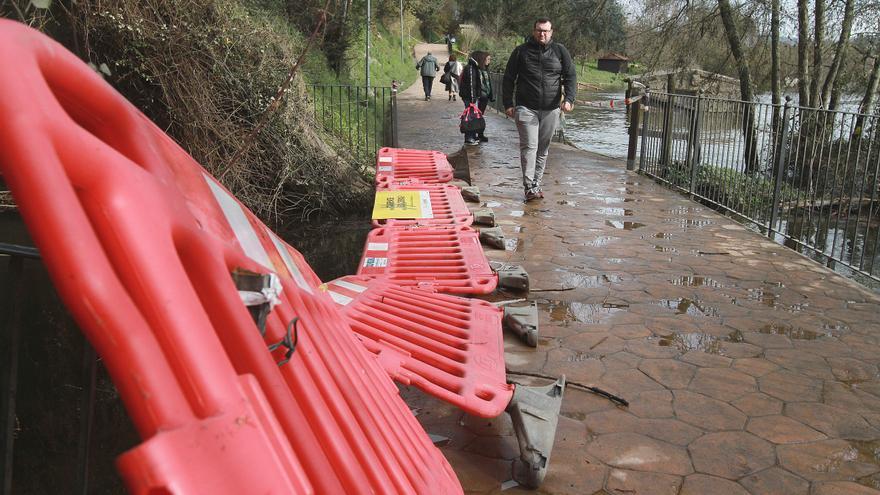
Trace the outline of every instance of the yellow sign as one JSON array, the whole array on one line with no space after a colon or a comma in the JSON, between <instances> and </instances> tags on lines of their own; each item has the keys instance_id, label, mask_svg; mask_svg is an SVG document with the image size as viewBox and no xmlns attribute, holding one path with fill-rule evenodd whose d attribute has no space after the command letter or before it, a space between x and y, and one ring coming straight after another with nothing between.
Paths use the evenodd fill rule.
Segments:
<instances>
[{"instance_id":1,"label":"yellow sign","mask_svg":"<svg viewBox=\"0 0 880 495\"><path fill-rule=\"evenodd\" d=\"M431 204L429 191L377 191L373 210L372 219L414 219L433 218L433 214Z\"/></svg>"}]
</instances>

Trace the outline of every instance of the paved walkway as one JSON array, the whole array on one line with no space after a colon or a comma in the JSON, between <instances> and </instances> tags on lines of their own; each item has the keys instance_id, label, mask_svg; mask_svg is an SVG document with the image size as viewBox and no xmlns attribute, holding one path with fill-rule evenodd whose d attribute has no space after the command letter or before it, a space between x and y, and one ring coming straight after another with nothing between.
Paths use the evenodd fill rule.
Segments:
<instances>
[{"instance_id":1,"label":"paved walkway","mask_svg":"<svg viewBox=\"0 0 880 495\"><path fill-rule=\"evenodd\" d=\"M508 236L507 250L486 249L489 259L523 264L531 277L530 299L539 301L541 340L536 350L506 336L506 357L510 380L522 383L548 383L517 374L566 375L570 381L598 386L626 398L631 406L620 409L604 399L573 387L567 388L549 473L540 492L556 494L880 494L880 297L841 276L625 168L623 163L557 144L551 150L543 202L522 203L516 128L504 116L490 111L487 132L491 142L466 149L472 179ZM507 415L494 420L474 418L410 389L403 391L428 431L451 438L444 450L468 493L499 493L519 450ZM462 105L439 97L424 103L419 84L400 95L401 146L458 153L463 142L455 124ZM443 45L433 50L445 62ZM513 487L504 494L531 492Z\"/></svg>"}]
</instances>

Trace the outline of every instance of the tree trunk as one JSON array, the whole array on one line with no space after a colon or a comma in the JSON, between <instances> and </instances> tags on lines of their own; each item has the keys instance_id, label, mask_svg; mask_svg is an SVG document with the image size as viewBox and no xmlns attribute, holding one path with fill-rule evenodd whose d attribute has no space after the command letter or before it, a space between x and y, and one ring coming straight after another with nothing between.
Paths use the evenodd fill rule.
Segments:
<instances>
[{"instance_id":1,"label":"tree trunk","mask_svg":"<svg viewBox=\"0 0 880 495\"><path fill-rule=\"evenodd\" d=\"M857 119L853 133L853 138L857 138L861 134L864 123L864 114L870 114L873 107L876 94L880 80L880 57L875 56L874 61L866 91L859 108L860 114Z\"/></svg>"},{"instance_id":2,"label":"tree trunk","mask_svg":"<svg viewBox=\"0 0 880 495\"><path fill-rule=\"evenodd\" d=\"M846 0L840 36L835 47L834 57L822 88L821 97L822 107L831 109L832 94L835 92L838 73L845 56L849 43L854 14L854 8L855 0Z\"/></svg>"},{"instance_id":3,"label":"tree trunk","mask_svg":"<svg viewBox=\"0 0 880 495\"><path fill-rule=\"evenodd\" d=\"M781 98L779 74L779 37L780 15L780 9L779 0L771 0L771 86L772 104L777 105L781 104ZM774 118L777 118L778 109L774 113Z\"/></svg>"},{"instance_id":4,"label":"tree trunk","mask_svg":"<svg viewBox=\"0 0 880 495\"><path fill-rule=\"evenodd\" d=\"M745 140L744 152L746 172L757 172L757 143L754 125L754 115L752 103L754 99L749 65L741 46L740 39L734 20L729 0L718 0L719 9L731 53L735 60L740 80L740 90L741 98L744 102L742 126Z\"/></svg>"},{"instance_id":5,"label":"tree trunk","mask_svg":"<svg viewBox=\"0 0 880 495\"><path fill-rule=\"evenodd\" d=\"M825 24L824 20L825 10L824 0L815 0L814 25L814 38L812 72L810 83L810 97L809 102L811 107L817 108L821 106L819 98L820 83L822 66L822 46L824 42L824 36Z\"/></svg>"},{"instance_id":6,"label":"tree trunk","mask_svg":"<svg viewBox=\"0 0 880 495\"><path fill-rule=\"evenodd\" d=\"M797 4L798 10L798 85L799 99L798 104L801 106L809 106L809 96L808 91L809 83L807 49L807 43L809 42L808 21L808 0L798 0Z\"/></svg>"}]
</instances>

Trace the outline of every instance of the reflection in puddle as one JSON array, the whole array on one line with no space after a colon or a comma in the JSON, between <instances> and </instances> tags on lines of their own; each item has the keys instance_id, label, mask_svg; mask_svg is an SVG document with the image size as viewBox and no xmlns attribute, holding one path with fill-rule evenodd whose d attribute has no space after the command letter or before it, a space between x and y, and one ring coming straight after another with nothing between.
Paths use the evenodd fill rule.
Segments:
<instances>
[{"instance_id":1,"label":"reflection in puddle","mask_svg":"<svg viewBox=\"0 0 880 495\"><path fill-rule=\"evenodd\" d=\"M619 229L628 230L633 230L644 226L646 225L642 223L625 221L623 222L615 220L606 220L605 224L612 227Z\"/></svg>"},{"instance_id":2,"label":"reflection in puddle","mask_svg":"<svg viewBox=\"0 0 880 495\"><path fill-rule=\"evenodd\" d=\"M714 224L714 222L710 220L702 219L669 218L668 218L663 221L666 223L672 223L676 224L685 229L692 227L699 228Z\"/></svg>"},{"instance_id":3,"label":"reflection in puddle","mask_svg":"<svg viewBox=\"0 0 880 495\"><path fill-rule=\"evenodd\" d=\"M600 214L618 216L633 216L634 214L633 210L621 208L613 207L602 207L597 210Z\"/></svg>"},{"instance_id":4,"label":"reflection in puddle","mask_svg":"<svg viewBox=\"0 0 880 495\"><path fill-rule=\"evenodd\" d=\"M628 198L624 199L624 202L642 202L642 200L634 198Z\"/></svg>"},{"instance_id":5,"label":"reflection in puddle","mask_svg":"<svg viewBox=\"0 0 880 495\"><path fill-rule=\"evenodd\" d=\"M496 208L502 206L502 203L501 203L497 201L487 201L484 206L490 208Z\"/></svg>"},{"instance_id":6,"label":"reflection in puddle","mask_svg":"<svg viewBox=\"0 0 880 495\"><path fill-rule=\"evenodd\" d=\"M520 217L524 216L524 211L520 210L514 210L510 211L510 216L515 217Z\"/></svg>"},{"instance_id":7,"label":"reflection in puddle","mask_svg":"<svg viewBox=\"0 0 880 495\"><path fill-rule=\"evenodd\" d=\"M602 201L607 204L611 204L618 203L626 201L624 198L618 197L609 197L607 196L603 197L599 196L601 197L596 197L596 199Z\"/></svg>"},{"instance_id":8,"label":"reflection in puddle","mask_svg":"<svg viewBox=\"0 0 880 495\"><path fill-rule=\"evenodd\" d=\"M614 237L599 237L594 240L583 243L584 246L599 247L607 245L611 242L618 239Z\"/></svg>"},{"instance_id":9,"label":"reflection in puddle","mask_svg":"<svg viewBox=\"0 0 880 495\"><path fill-rule=\"evenodd\" d=\"M575 207L579 205L574 201L568 200L561 200L556 203L560 205L570 206L574 206Z\"/></svg>"},{"instance_id":10,"label":"reflection in puddle","mask_svg":"<svg viewBox=\"0 0 880 495\"><path fill-rule=\"evenodd\" d=\"M675 215L684 215L696 213L699 213L703 211L703 209L699 207L680 206L672 208L663 210L662 211Z\"/></svg>"},{"instance_id":11,"label":"reflection in puddle","mask_svg":"<svg viewBox=\"0 0 880 495\"><path fill-rule=\"evenodd\" d=\"M654 249L659 252L666 253L676 253L678 249L671 247L666 247L658 245L654 245Z\"/></svg>"},{"instance_id":12,"label":"reflection in puddle","mask_svg":"<svg viewBox=\"0 0 880 495\"><path fill-rule=\"evenodd\" d=\"M810 330L800 328L796 328L788 325L776 323L770 323L757 330L758 333L773 335L784 335L792 339L803 340L814 340L822 336L830 337L834 335L831 332L827 333L821 333Z\"/></svg>"},{"instance_id":13,"label":"reflection in puddle","mask_svg":"<svg viewBox=\"0 0 880 495\"><path fill-rule=\"evenodd\" d=\"M506 238L504 242L506 251L518 251L520 244L520 238Z\"/></svg>"},{"instance_id":14,"label":"reflection in puddle","mask_svg":"<svg viewBox=\"0 0 880 495\"><path fill-rule=\"evenodd\" d=\"M628 304L613 304L609 303L599 304L590 304L575 302L569 302L553 300L539 301L539 305L546 306L549 310L551 321L566 325L571 322L578 322L595 324L604 321L614 314L628 309Z\"/></svg>"},{"instance_id":15,"label":"reflection in puddle","mask_svg":"<svg viewBox=\"0 0 880 495\"><path fill-rule=\"evenodd\" d=\"M513 227L513 232L517 233L522 232L526 229L525 228L521 226L518 225Z\"/></svg>"},{"instance_id":16,"label":"reflection in puddle","mask_svg":"<svg viewBox=\"0 0 880 495\"><path fill-rule=\"evenodd\" d=\"M721 344L722 340L714 336L704 333L695 332L691 333L678 333L661 336L658 345L663 346L674 347L683 352L687 352L693 350L697 350L712 354L721 354Z\"/></svg>"},{"instance_id":17,"label":"reflection in puddle","mask_svg":"<svg viewBox=\"0 0 880 495\"><path fill-rule=\"evenodd\" d=\"M673 237L672 234L663 232L659 232L661 233L657 233L653 236L656 238L663 239L670 239Z\"/></svg>"},{"instance_id":18,"label":"reflection in puddle","mask_svg":"<svg viewBox=\"0 0 880 495\"><path fill-rule=\"evenodd\" d=\"M719 313L718 309L713 307L703 305L701 301L684 298L678 299L662 299L656 303L660 306L675 310L677 314L687 314L693 316L699 316L718 317Z\"/></svg>"},{"instance_id":19,"label":"reflection in puddle","mask_svg":"<svg viewBox=\"0 0 880 495\"><path fill-rule=\"evenodd\" d=\"M606 274L590 276L569 272L564 272L561 276L562 287L573 287L592 288L604 286L611 283L619 283L623 281L623 277L616 274ZM565 271L562 269L557 269L557 271Z\"/></svg>"},{"instance_id":20,"label":"reflection in puddle","mask_svg":"<svg viewBox=\"0 0 880 495\"><path fill-rule=\"evenodd\" d=\"M748 297L747 295L748 300L754 301L758 301L767 306L773 308L777 307L778 295L767 291L763 288L754 288L752 289L747 289Z\"/></svg>"},{"instance_id":21,"label":"reflection in puddle","mask_svg":"<svg viewBox=\"0 0 880 495\"><path fill-rule=\"evenodd\" d=\"M723 288L722 284L708 277L692 276L682 276L678 278L670 280L671 283L676 286L697 287L709 287L718 289Z\"/></svg>"}]
</instances>

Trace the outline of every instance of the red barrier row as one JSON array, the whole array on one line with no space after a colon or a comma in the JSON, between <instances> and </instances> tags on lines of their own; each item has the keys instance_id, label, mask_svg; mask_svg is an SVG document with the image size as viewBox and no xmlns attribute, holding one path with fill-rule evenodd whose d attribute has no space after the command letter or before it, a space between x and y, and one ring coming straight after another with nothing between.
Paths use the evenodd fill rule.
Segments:
<instances>
[{"instance_id":1,"label":"red barrier row","mask_svg":"<svg viewBox=\"0 0 880 495\"><path fill-rule=\"evenodd\" d=\"M424 184L418 181L407 181L409 182L387 184L377 188L377 191L387 190L394 191L428 191L432 213L432 218L411 219L397 219L373 220L373 225L379 227L424 226L452 226L456 225L467 226L473 224L473 215L468 208L461 194L461 190L456 186L447 184Z\"/></svg>"},{"instance_id":2,"label":"red barrier row","mask_svg":"<svg viewBox=\"0 0 880 495\"><path fill-rule=\"evenodd\" d=\"M493 291L497 285L497 276L491 269L480 244L477 232L468 227L428 228L381 228L372 230L368 236L357 274L372 277L382 277L398 285L413 286L428 284L443 292L465 294L487 294Z\"/></svg>"},{"instance_id":3,"label":"red barrier row","mask_svg":"<svg viewBox=\"0 0 880 495\"><path fill-rule=\"evenodd\" d=\"M315 289L317 278L296 252L275 236L171 140L76 57L41 34L17 23L0 19L0 65L16 69L0 71L0 168L62 299L105 363L144 443L121 456L117 465L131 493L462 493L454 473L397 394L396 387L356 338L330 298ZM279 278L261 294L272 306L262 335L231 277L232 272L251 272ZM270 353L266 344L282 344Z\"/></svg>"},{"instance_id":4,"label":"red barrier row","mask_svg":"<svg viewBox=\"0 0 880 495\"><path fill-rule=\"evenodd\" d=\"M502 413L512 397L513 387L506 382L501 324L502 311L487 302L441 294L416 288L397 286L380 280L353 276L347 276L327 283L325 287L335 302L341 306L352 328L360 337L368 349L379 357L379 362L397 382L413 385L428 393L481 417L496 417Z\"/></svg>"},{"instance_id":5,"label":"red barrier row","mask_svg":"<svg viewBox=\"0 0 880 495\"><path fill-rule=\"evenodd\" d=\"M391 148L386 147L379 150L377 155L376 172L376 187L383 187L398 181L403 181L409 179L417 179L423 183L442 183L449 182L453 177L453 169L447 159L446 155L437 151Z\"/></svg>"}]
</instances>

